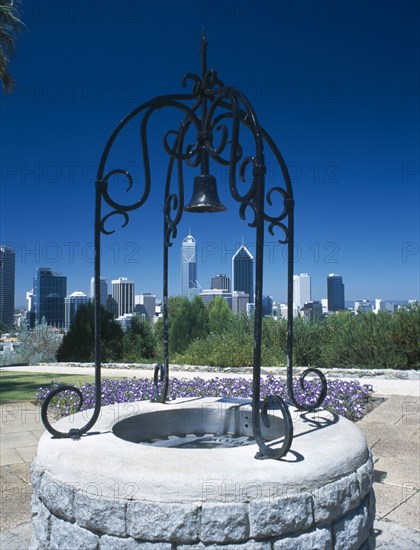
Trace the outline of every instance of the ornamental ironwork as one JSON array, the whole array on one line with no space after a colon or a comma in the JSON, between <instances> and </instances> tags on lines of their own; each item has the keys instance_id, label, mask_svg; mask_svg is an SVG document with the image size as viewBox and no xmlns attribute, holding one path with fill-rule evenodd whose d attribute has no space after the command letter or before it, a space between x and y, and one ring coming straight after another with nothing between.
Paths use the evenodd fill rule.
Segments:
<instances>
[{"instance_id":1,"label":"ornamental ironwork","mask_svg":"<svg viewBox=\"0 0 420 550\"><path fill-rule=\"evenodd\" d=\"M191 89L187 93L158 96L134 109L119 123L110 136L103 151L97 173L96 185L94 241L95 247L94 277L95 284L95 405L92 416L83 427L63 432L56 430L48 420L48 407L52 399L63 391L70 390L78 394L78 411L84 402L80 389L68 385L58 387L47 396L41 411L44 426L55 437L77 439L91 429L99 417L101 406L101 317L100 313L101 237L115 232L109 227L111 218L121 217L121 228L128 224L130 214L143 206L149 197L152 184L148 134L149 122L153 113L159 110L169 110L180 113L179 126L166 131L163 138L163 147L168 159L163 206L163 312L164 362L155 366L154 372L155 401L164 403L168 396L170 363L169 359L168 316L168 251L177 235L177 228L184 212L219 212L226 209L219 199L216 178L209 172L212 164L226 167L231 196L239 205L239 217L255 229L256 241L252 420L253 434L259 448L255 458L281 458L289 451L293 438L293 425L288 405L293 405L299 410L311 411L319 407L325 399L327 388L326 380L321 371L312 367L304 371L299 380L302 389L306 390L305 380L309 374L319 378L318 392L310 405L297 402L293 387L293 277L294 255L294 201L290 176L285 162L277 146L266 130L262 127L251 103L241 91L222 82L215 70L207 68L207 42L203 32L201 43L201 76L190 72L183 77L183 87ZM280 230L279 242L287 247L287 378L288 402L276 394L260 400L264 238L266 228L272 237ZM135 122L139 124L141 154L143 163L143 186L139 185L137 201L126 205L113 198L111 183L116 176L123 177L127 183L126 192L134 190L134 176L119 166L111 166L110 154L117 138L128 125ZM270 406L279 409L284 421L285 434L279 447L266 441L262 437L261 425L270 426L268 411ZM280 182L267 186L265 154L269 150L274 157L281 173ZM193 198L185 205L184 186L184 171L186 167L199 170L199 174L194 177ZM188 140L192 134L196 137L192 144ZM247 139L243 139L244 130L248 132ZM252 180L244 191L247 180ZM103 213L104 205L109 211Z\"/></svg>"}]
</instances>

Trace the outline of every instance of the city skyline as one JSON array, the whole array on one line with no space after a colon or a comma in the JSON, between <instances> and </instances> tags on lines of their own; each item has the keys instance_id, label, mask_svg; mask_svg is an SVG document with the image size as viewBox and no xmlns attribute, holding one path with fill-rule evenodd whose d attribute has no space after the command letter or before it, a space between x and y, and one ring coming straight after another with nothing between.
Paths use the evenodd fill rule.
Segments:
<instances>
[{"instance_id":1,"label":"city skyline","mask_svg":"<svg viewBox=\"0 0 420 550\"><path fill-rule=\"evenodd\" d=\"M82 5L58 4L55 12L48 11L50 3L33 0L23 6L26 29L18 37L16 53L9 66L16 81L15 92L1 97L1 168L0 244L16 248L16 306L23 306L36 269L45 266L67 274L70 290L89 293L89 281L93 273L93 223L95 174L104 145L115 126L131 109L159 94L185 92L180 83L185 72L199 72L199 44L202 25L208 38L208 63L226 84L235 86L250 98L260 121L278 145L289 169L295 196L295 273L311 273L313 297L326 297L325 280L328 274L336 271L344 277L348 300L379 297L389 301L419 299L419 44L418 17L406 2L340 2L330 3L298 2L288 9L279 2L255 2L255 11L231 2L135 2L101 3L96 11L85 13ZM172 127L172 121L157 117L149 141L153 185L147 205L131 215L129 225L102 239L102 273L109 281L123 275L136 281L138 289L162 296L162 195L168 158L161 146L163 133ZM205 215L185 213L178 227L178 236L169 252L169 294L180 294L179 243L191 225L198 244L199 283L206 287L214 274L227 272L232 255L242 241L254 255L255 232L239 219L239 205L230 197L227 173L219 167L215 169L220 199L227 207L227 212ZM266 230L264 294L286 301L286 251ZM134 133L128 146L122 148L121 163L135 175L131 197L137 197L143 169L139 164L138 135ZM192 171L186 179L185 202L192 198ZM267 181L272 185L278 176L272 164L268 164ZM115 181L115 186L125 190L125 182ZM179 33L180 21L189 32Z\"/></svg>"},{"instance_id":2,"label":"city skyline","mask_svg":"<svg viewBox=\"0 0 420 550\"><path fill-rule=\"evenodd\" d=\"M312 296L312 277L310 273L295 273L293 277L293 304L302 309L305 303L313 301L328 300L330 287L335 299L336 285L331 286L332 279L340 284L342 296L338 309L342 309L342 303L347 304L368 301L396 302L408 302L413 299L401 300L391 300L376 296L360 296L355 299L344 298L344 287L342 274L327 273L324 280L325 292L317 296ZM142 304L142 301L136 302L137 297L144 296L153 296L157 303L161 301L159 293L155 294L144 288L140 291L136 290L139 286L136 280L130 280L122 274L118 278L109 281L107 277L101 276L101 303L105 308L109 297L115 300L114 291L118 293L122 287L130 287L130 291L124 290L124 304L130 302L131 306L122 306L126 313L135 308L134 304ZM224 292L232 292L227 288L231 286L231 277L225 274L214 274L207 283L201 285L198 281L197 296L202 291L208 292L212 289L221 289L225 286ZM26 292L26 299L30 293L36 298L36 282L40 272L47 271L61 278L67 279L66 275L50 268L43 267L38 269L33 279L34 283L34 288ZM85 293L83 289L69 286L65 297L68 298L74 294L82 293L87 295L92 300L94 296L94 278L91 277L89 283L90 292ZM233 279L233 259L241 250L246 250L247 258L249 253L243 243L233 255L230 264L232 270L231 274ZM274 296L264 293L265 298L269 297L278 304L286 302L286 297L280 300ZM175 292L169 296L182 296ZM190 229L187 237L192 237ZM181 259L184 254L181 247ZM109 293L105 292L109 285ZM194 238L194 248L196 243ZM225 285L221 284L225 280ZM330 310L335 311L335 308Z\"/></svg>"}]
</instances>

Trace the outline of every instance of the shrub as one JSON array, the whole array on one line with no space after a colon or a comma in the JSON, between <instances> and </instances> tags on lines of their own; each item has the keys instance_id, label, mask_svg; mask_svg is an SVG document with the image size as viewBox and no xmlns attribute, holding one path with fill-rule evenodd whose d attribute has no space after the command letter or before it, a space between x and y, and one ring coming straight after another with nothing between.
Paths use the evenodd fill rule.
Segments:
<instances>
[{"instance_id":1,"label":"shrub","mask_svg":"<svg viewBox=\"0 0 420 550\"><path fill-rule=\"evenodd\" d=\"M24 323L17 336L20 343L19 347L4 358L4 364L18 363L27 364L32 364L42 362L54 362L56 359L56 354L61 342L61 335L54 329L49 326L44 319L39 323L37 322L32 330Z\"/></svg>"}]
</instances>

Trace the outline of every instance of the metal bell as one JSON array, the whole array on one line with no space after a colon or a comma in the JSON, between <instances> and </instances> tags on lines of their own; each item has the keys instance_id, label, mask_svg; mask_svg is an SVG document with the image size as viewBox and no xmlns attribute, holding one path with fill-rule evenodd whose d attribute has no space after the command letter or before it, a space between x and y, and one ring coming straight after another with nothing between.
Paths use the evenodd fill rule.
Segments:
<instances>
[{"instance_id":1,"label":"metal bell","mask_svg":"<svg viewBox=\"0 0 420 550\"><path fill-rule=\"evenodd\" d=\"M221 212L227 209L219 199L217 190L216 179L213 175L203 174L195 177L194 180L193 195L191 201L184 207L184 211L191 212Z\"/></svg>"}]
</instances>

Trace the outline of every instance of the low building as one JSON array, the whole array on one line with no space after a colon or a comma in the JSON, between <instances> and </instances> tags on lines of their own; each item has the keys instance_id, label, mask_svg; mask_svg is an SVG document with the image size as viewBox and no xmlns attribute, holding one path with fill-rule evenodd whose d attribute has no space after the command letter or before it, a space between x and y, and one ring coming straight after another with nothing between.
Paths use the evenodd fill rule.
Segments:
<instances>
[{"instance_id":1,"label":"low building","mask_svg":"<svg viewBox=\"0 0 420 550\"><path fill-rule=\"evenodd\" d=\"M232 295L229 291L222 289L204 289L200 292L199 296L202 298L203 302L206 306L209 305L212 300L217 297L221 297L225 300L229 307L229 309L232 309Z\"/></svg>"},{"instance_id":2,"label":"low building","mask_svg":"<svg viewBox=\"0 0 420 550\"><path fill-rule=\"evenodd\" d=\"M232 313L237 314L246 313L247 304L249 303L250 299L249 294L243 291L234 291L232 294Z\"/></svg>"},{"instance_id":3,"label":"low building","mask_svg":"<svg viewBox=\"0 0 420 550\"><path fill-rule=\"evenodd\" d=\"M323 314L323 309L322 305L320 301L309 301L304 304L303 309L303 316L306 321L316 321L321 319Z\"/></svg>"}]
</instances>

